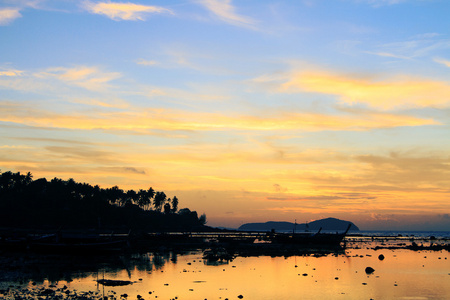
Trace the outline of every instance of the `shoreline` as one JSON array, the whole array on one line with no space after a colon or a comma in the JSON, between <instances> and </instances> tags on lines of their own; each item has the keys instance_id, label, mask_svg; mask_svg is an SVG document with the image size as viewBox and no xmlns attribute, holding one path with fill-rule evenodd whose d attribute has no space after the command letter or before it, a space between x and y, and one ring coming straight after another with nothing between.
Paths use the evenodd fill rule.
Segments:
<instances>
[{"instance_id":1,"label":"shoreline","mask_svg":"<svg viewBox=\"0 0 450 300\"><path fill-rule=\"evenodd\" d=\"M138 263L141 256L146 257L146 253L95 256L48 254L42 254L29 252L17 253L8 253L2 251L0 257L1 273L0 284L0 296L4 299L32 299L41 297L45 299L102 299L106 296L110 299L127 299L108 288L106 295L100 291L105 288L98 281L99 272L107 265L109 272L115 273L121 271L135 268L134 263ZM323 257L348 257L357 256L369 262L372 256L377 256L381 253L387 254L381 250L388 250L391 255L399 255L409 253L423 253L429 255L443 253L444 259L447 260L447 255L450 251L448 239L436 239L432 240L421 238L426 244L417 244L417 248L410 248L418 239L409 240L402 237L395 238L391 237L359 238L350 236L341 250L327 250L322 252L315 249L303 252L283 253L276 255L272 253L256 255L256 257L296 257L300 258L313 257L319 259ZM152 250L154 256L165 258L163 264L177 263L177 259L172 259L170 253L175 253L181 257L194 253L201 253L203 249L181 251L180 248L159 248ZM81 278L85 280L92 277L97 272L97 283L96 288L85 290L76 289L76 282ZM247 259L255 256L238 255L232 259L240 258ZM219 266L226 262L211 262L213 266ZM131 262L132 266L126 266L125 261ZM441 245L446 247L439 248L432 245ZM36 270L40 270L37 277ZM75 285L71 285L72 281Z\"/></svg>"}]
</instances>

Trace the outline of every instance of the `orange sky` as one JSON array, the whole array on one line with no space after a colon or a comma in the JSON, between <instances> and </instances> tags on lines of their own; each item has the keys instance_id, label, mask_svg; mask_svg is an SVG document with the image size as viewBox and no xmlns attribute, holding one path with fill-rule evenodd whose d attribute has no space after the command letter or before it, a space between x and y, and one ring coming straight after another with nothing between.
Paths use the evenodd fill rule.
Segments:
<instances>
[{"instance_id":1,"label":"orange sky","mask_svg":"<svg viewBox=\"0 0 450 300\"><path fill-rule=\"evenodd\" d=\"M181 2L151 1L82 1L0 1L0 85L0 171L32 172L35 177L57 177L109 187L116 184L123 189L153 188L179 198L181 205L207 214L208 225L235 227L247 222L288 221L300 223L326 217L335 217L351 221L362 229L450 230L450 55L450 22L446 13L450 5L446 0L427 1L343 0L330 2L318 1L189 1Z\"/></svg>"}]
</instances>

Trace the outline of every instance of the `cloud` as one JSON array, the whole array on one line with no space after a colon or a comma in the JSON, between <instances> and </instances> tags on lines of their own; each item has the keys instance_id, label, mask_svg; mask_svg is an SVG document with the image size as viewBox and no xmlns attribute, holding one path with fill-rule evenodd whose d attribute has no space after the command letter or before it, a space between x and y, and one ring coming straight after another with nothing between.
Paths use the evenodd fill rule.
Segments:
<instances>
[{"instance_id":1,"label":"cloud","mask_svg":"<svg viewBox=\"0 0 450 300\"><path fill-rule=\"evenodd\" d=\"M7 122L12 122L32 126L51 127L88 130L94 129L113 130L127 130L137 132L146 133L150 130L191 131L217 131L236 130L259 131L296 130L316 131L321 130L366 130L376 128L385 128L401 126L416 126L438 124L432 120L423 119L397 114L389 114L375 113L371 115L336 116L316 113L293 113L287 112L264 116L235 115L229 116L223 114L165 109L142 109L138 110L93 112L92 116L83 112L78 113L74 112L58 113L47 110L40 110L36 108L30 108L28 104L22 104L3 101L0 105L0 120Z\"/></svg>"},{"instance_id":2,"label":"cloud","mask_svg":"<svg viewBox=\"0 0 450 300\"><path fill-rule=\"evenodd\" d=\"M113 20L118 21L122 20L126 20L137 21L135 20L145 21L149 14L173 13L171 10L158 6L141 5L128 2L126 3L101 2L95 3L88 1L87 0L84 4L85 9L92 13L104 15Z\"/></svg>"},{"instance_id":3,"label":"cloud","mask_svg":"<svg viewBox=\"0 0 450 300\"><path fill-rule=\"evenodd\" d=\"M383 44L376 46L375 48L364 52L366 53L380 56L410 60L428 56L433 53L439 51L447 52L450 47L450 39L441 38L441 35L436 33L426 33L424 34L416 35L406 40Z\"/></svg>"},{"instance_id":4,"label":"cloud","mask_svg":"<svg viewBox=\"0 0 450 300\"><path fill-rule=\"evenodd\" d=\"M107 151L102 150L95 147L82 146L78 145L72 146L46 146L45 148L53 157L53 159L59 159L62 161L66 161L86 163L86 162L97 163L116 163L121 160L115 153Z\"/></svg>"},{"instance_id":5,"label":"cloud","mask_svg":"<svg viewBox=\"0 0 450 300\"><path fill-rule=\"evenodd\" d=\"M54 67L36 71L25 71L10 69L0 69L0 88L11 90L34 92L52 92L63 91L65 94L64 98L67 98L67 88L71 86L74 87L81 87L87 90L101 92L105 92L113 88L111 82L123 76L118 72L111 72L105 71L98 67L94 66L85 66L84 65L71 67Z\"/></svg>"},{"instance_id":6,"label":"cloud","mask_svg":"<svg viewBox=\"0 0 450 300\"><path fill-rule=\"evenodd\" d=\"M375 108L386 110L401 108L422 107L447 107L450 103L450 84L444 81L433 80L424 78L407 76L399 76L387 79L366 78L363 76L352 76L324 71L316 71L295 71L286 76L273 79L265 79L268 83L278 87L278 91L286 93L309 92L333 95L339 96L340 102L351 105L357 103L362 103Z\"/></svg>"},{"instance_id":7,"label":"cloud","mask_svg":"<svg viewBox=\"0 0 450 300\"><path fill-rule=\"evenodd\" d=\"M49 0L6 0L6 2L13 3L17 7L30 7L36 9L40 9L41 7L41 3L48 1ZM4 1L5 3L5 0Z\"/></svg>"},{"instance_id":8,"label":"cloud","mask_svg":"<svg viewBox=\"0 0 450 300\"><path fill-rule=\"evenodd\" d=\"M254 28L256 21L251 18L237 14L235 10L235 7L231 4L231 0L199 0L199 3L205 7L215 15L221 20L232 25L250 28Z\"/></svg>"},{"instance_id":9,"label":"cloud","mask_svg":"<svg viewBox=\"0 0 450 300\"><path fill-rule=\"evenodd\" d=\"M379 56L386 57L402 59L411 59L411 57L399 55L391 53L385 52L375 52L365 51L365 53Z\"/></svg>"},{"instance_id":10,"label":"cloud","mask_svg":"<svg viewBox=\"0 0 450 300\"><path fill-rule=\"evenodd\" d=\"M282 187L282 186L278 184L274 184L273 186L275 190L275 191L279 193L280 192L286 192L288 189L284 187Z\"/></svg>"},{"instance_id":11,"label":"cloud","mask_svg":"<svg viewBox=\"0 0 450 300\"><path fill-rule=\"evenodd\" d=\"M365 2L374 7L379 7L387 5L393 5L402 3L407 1L409 0L355 0L358 2Z\"/></svg>"},{"instance_id":12,"label":"cloud","mask_svg":"<svg viewBox=\"0 0 450 300\"><path fill-rule=\"evenodd\" d=\"M99 167L98 169L105 171L108 173L130 173L134 174L145 175L146 173L147 172L143 169L141 169L133 167Z\"/></svg>"},{"instance_id":13,"label":"cloud","mask_svg":"<svg viewBox=\"0 0 450 300\"><path fill-rule=\"evenodd\" d=\"M21 137L12 137L12 139L17 140L25 141L25 142L29 141L36 142L41 143L39 142L50 143L58 143L80 145L94 145L93 143L84 141L76 140L63 139L55 138L49 138Z\"/></svg>"},{"instance_id":14,"label":"cloud","mask_svg":"<svg viewBox=\"0 0 450 300\"><path fill-rule=\"evenodd\" d=\"M269 197L265 198L268 200L275 201L320 201L324 200L326 201L344 199L344 198L336 196L322 195L324 196L307 196L301 197L301 196L281 197Z\"/></svg>"},{"instance_id":15,"label":"cloud","mask_svg":"<svg viewBox=\"0 0 450 300\"><path fill-rule=\"evenodd\" d=\"M0 76L14 77L23 75L24 73L24 71L12 69L9 69L5 70L0 70Z\"/></svg>"},{"instance_id":16,"label":"cloud","mask_svg":"<svg viewBox=\"0 0 450 300\"><path fill-rule=\"evenodd\" d=\"M21 10L17 8L3 8L1 9L0 10L0 25L7 25L14 21L16 19L22 17L22 16L19 11Z\"/></svg>"},{"instance_id":17,"label":"cloud","mask_svg":"<svg viewBox=\"0 0 450 300\"><path fill-rule=\"evenodd\" d=\"M149 66L153 66L158 64L158 62L151 60L139 59L136 63L140 65Z\"/></svg>"},{"instance_id":18,"label":"cloud","mask_svg":"<svg viewBox=\"0 0 450 300\"><path fill-rule=\"evenodd\" d=\"M363 176L363 181L369 181L375 184L380 183L389 185L393 185L397 187L406 187L415 188L422 187L447 188L450 182L450 158L443 155L435 154L421 155L417 154L415 155L398 152L392 152L388 155L361 155L355 157L355 160L368 164L371 168L361 168L367 171Z\"/></svg>"},{"instance_id":19,"label":"cloud","mask_svg":"<svg viewBox=\"0 0 450 300\"><path fill-rule=\"evenodd\" d=\"M373 221L393 221L397 222L396 216L393 214L385 214L375 213L371 213L370 215L370 219Z\"/></svg>"},{"instance_id":20,"label":"cloud","mask_svg":"<svg viewBox=\"0 0 450 300\"><path fill-rule=\"evenodd\" d=\"M446 66L450 68L450 61L448 60L437 58L435 58L434 61L441 64Z\"/></svg>"},{"instance_id":21,"label":"cloud","mask_svg":"<svg viewBox=\"0 0 450 300\"><path fill-rule=\"evenodd\" d=\"M266 197L267 200L276 201L310 201L322 203L327 203L331 201L338 203L344 204L353 203L360 203L369 200L374 200L378 198L372 194L366 193L356 193L340 192L334 193L336 192L331 192L326 195L310 195L306 196L293 194L284 196L279 196L278 192L272 196Z\"/></svg>"},{"instance_id":22,"label":"cloud","mask_svg":"<svg viewBox=\"0 0 450 300\"><path fill-rule=\"evenodd\" d=\"M91 106L96 106L106 108L112 108L125 109L129 107L129 105L126 101L109 97L105 99L87 98L76 97L72 99L69 98L68 101L75 103Z\"/></svg>"},{"instance_id":23,"label":"cloud","mask_svg":"<svg viewBox=\"0 0 450 300\"><path fill-rule=\"evenodd\" d=\"M80 66L71 68L63 67L50 68L42 72L34 74L35 77L46 79L47 78L54 78L72 85L75 85L89 90L93 90L102 91L110 88L109 82L118 78L121 77L121 74L117 72L105 72L96 67Z\"/></svg>"}]
</instances>

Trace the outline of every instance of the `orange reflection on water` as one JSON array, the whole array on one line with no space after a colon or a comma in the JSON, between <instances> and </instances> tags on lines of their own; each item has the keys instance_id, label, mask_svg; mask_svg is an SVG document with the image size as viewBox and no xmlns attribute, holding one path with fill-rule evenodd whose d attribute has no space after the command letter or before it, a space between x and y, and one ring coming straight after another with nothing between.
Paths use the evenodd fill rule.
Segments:
<instances>
[{"instance_id":1,"label":"orange reflection on water","mask_svg":"<svg viewBox=\"0 0 450 300\"><path fill-rule=\"evenodd\" d=\"M162 264L146 264L144 259L155 260L153 256L144 257L143 264L137 265L132 269L88 275L84 278L76 279L68 283L60 281L58 285L68 284L69 288L81 291L96 291L101 295L114 295L118 300L122 294L127 294L129 299L135 299L139 295L146 299L224 299L236 299L240 294L246 299L384 299L400 298L450 299L450 275L449 252L433 251L350 249L344 254L320 256L309 255L305 256L277 257L264 256L258 257L237 257L231 262L220 264L210 264L203 260L201 252L176 257L176 261L172 261L174 257L166 257ZM95 279L104 277L108 279L131 280L133 284L128 286L106 287L97 284ZM365 269L369 266L376 270L371 274L366 274ZM377 258L381 253L385 256L384 261Z\"/></svg>"}]
</instances>

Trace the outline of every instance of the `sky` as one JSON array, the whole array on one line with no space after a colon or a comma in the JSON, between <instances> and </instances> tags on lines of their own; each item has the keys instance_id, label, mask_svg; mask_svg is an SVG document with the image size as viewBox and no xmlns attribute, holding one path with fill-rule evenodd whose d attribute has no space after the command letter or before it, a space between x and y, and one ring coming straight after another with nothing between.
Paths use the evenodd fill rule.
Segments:
<instances>
[{"instance_id":1,"label":"sky","mask_svg":"<svg viewBox=\"0 0 450 300\"><path fill-rule=\"evenodd\" d=\"M179 206L207 214L207 225L236 228L247 222L285 221L301 223L328 217L352 221L363 230L450 230L450 0L315 0L281 1L182 0L178 1L110 0L0 0L0 171L31 172L35 178L69 178L105 188L117 185L124 190L153 188L179 200Z\"/></svg>"}]
</instances>

